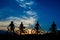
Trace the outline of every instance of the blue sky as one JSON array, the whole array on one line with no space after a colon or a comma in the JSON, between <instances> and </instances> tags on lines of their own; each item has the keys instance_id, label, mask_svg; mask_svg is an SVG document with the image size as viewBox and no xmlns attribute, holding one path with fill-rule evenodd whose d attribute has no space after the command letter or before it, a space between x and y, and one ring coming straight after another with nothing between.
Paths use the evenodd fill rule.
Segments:
<instances>
[{"instance_id":1,"label":"blue sky","mask_svg":"<svg viewBox=\"0 0 60 40\"><path fill-rule=\"evenodd\" d=\"M23 21L25 25L25 26L29 26L30 24L30 27L35 24L36 21L40 21L39 22L41 26L44 30L48 30L48 29L51 25L53 21L55 21L57 25L57 28L60 29L60 0L0 0L0 23L1 27L3 23L4 27L5 26L9 24L12 19L16 24L17 25L19 25L21 21ZM4 24L5 23L7 24Z\"/></svg>"}]
</instances>

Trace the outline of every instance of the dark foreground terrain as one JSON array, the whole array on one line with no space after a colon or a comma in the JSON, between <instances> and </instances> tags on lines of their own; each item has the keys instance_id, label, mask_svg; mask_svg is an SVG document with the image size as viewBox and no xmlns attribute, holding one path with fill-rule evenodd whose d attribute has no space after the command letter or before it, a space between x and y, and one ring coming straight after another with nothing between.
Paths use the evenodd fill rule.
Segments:
<instances>
[{"instance_id":1,"label":"dark foreground terrain","mask_svg":"<svg viewBox=\"0 0 60 40\"><path fill-rule=\"evenodd\" d=\"M0 40L60 40L60 33L57 34L47 33L43 35L39 35L35 34L34 35L32 34L24 35L20 35L20 36L14 33L4 32L2 33L0 30Z\"/></svg>"}]
</instances>

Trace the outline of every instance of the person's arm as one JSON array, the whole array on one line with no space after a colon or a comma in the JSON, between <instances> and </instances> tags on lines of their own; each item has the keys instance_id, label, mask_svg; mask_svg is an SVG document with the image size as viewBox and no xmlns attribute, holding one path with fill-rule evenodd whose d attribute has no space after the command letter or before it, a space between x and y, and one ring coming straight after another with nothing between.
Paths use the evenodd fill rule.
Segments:
<instances>
[{"instance_id":1,"label":"person's arm","mask_svg":"<svg viewBox=\"0 0 60 40\"><path fill-rule=\"evenodd\" d=\"M8 25L7 30L8 28L8 32L9 30L10 25Z\"/></svg>"}]
</instances>

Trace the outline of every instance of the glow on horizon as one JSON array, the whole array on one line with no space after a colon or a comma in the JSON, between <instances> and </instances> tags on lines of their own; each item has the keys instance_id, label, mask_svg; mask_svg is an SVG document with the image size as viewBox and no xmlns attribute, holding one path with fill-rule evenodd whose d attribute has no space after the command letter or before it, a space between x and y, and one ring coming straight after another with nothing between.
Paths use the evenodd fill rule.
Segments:
<instances>
[{"instance_id":1,"label":"glow on horizon","mask_svg":"<svg viewBox=\"0 0 60 40\"><path fill-rule=\"evenodd\" d=\"M31 32L33 30L31 29L30 29L25 30L29 33L22 33L22 35L29 34L33 34ZM7 27L0 27L0 30L3 30L8 31ZM19 30L19 28L15 28L14 32L15 30L15 33L18 29ZM37 33L42 35L46 33ZM34 30L33 35L34 34L36 34ZM18 33L16 34L20 35L19 31ZM40 31L43 32L43 30Z\"/></svg>"}]
</instances>

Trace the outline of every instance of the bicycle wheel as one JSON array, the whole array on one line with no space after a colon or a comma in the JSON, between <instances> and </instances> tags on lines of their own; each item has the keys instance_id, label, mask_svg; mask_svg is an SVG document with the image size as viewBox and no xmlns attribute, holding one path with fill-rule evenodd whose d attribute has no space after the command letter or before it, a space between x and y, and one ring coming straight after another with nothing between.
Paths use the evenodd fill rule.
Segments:
<instances>
[{"instance_id":1,"label":"bicycle wheel","mask_svg":"<svg viewBox=\"0 0 60 40\"><path fill-rule=\"evenodd\" d=\"M36 30L32 29L31 32L31 34L36 34Z\"/></svg>"}]
</instances>

